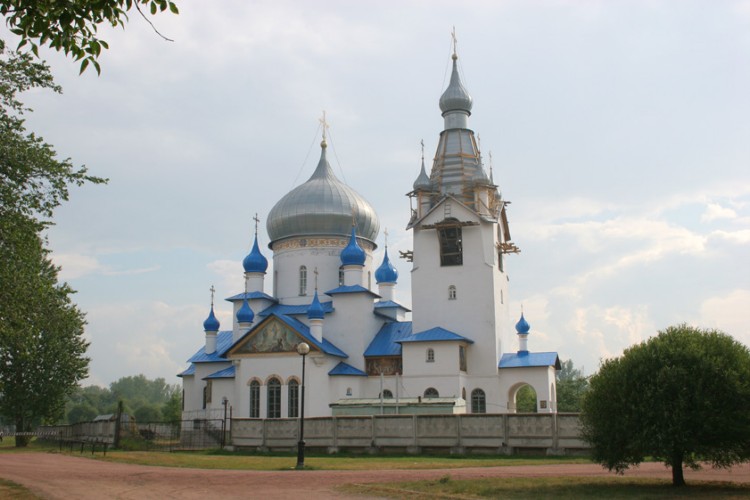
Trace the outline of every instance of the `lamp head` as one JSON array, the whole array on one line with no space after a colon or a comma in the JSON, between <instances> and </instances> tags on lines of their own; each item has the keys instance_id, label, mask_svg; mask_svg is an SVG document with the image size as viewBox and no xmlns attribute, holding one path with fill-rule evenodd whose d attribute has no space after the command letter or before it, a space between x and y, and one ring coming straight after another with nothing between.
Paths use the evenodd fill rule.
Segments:
<instances>
[{"instance_id":1,"label":"lamp head","mask_svg":"<svg viewBox=\"0 0 750 500\"><path fill-rule=\"evenodd\" d=\"M302 342L297 345L296 349L298 353L299 354L303 356L307 355L310 351L310 347L307 343L303 342Z\"/></svg>"}]
</instances>

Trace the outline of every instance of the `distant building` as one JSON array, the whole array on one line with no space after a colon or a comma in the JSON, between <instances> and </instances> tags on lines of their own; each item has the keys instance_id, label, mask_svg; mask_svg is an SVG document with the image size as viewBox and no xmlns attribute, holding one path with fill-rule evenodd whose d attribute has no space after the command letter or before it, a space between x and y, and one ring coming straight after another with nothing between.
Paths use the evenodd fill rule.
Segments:
<instances>
[{"instance_id":1,"label":"distant building","mask_svg":"<svg viewBox=\"0 0 750 500\"><path fill-rule=\"evenodd\" d=\"M244 260L244 291L226 299L233 304L233 329L222 331L212 306L204 325L205 343L188 361L190 366L182 373L186 417L221 408L224 397L232 404L234 417L278 418L299 416L301 361L296 345L307 342L305 416L394 413L515 413L515 393L527 383L536 390L538 412L556 412L555 370L560 368L557 352L530 352L526 346L530 328L523 315L515 326L519 347L502 345L502 338L512 336L508 308L508 279L504 258L519 249L511 242L505 201L485 169L474 132L468 126L473 101L461 82L454 50L451 80L439 102L444 124L430 174L426 173L423 154L421 169L409 195L413 207L406 221L413 234L413 250L405 255L411 263L413 312L394 300L398 274L386 247L383 262L372 262L380 225L375 211L369 203L335 176L328 162L325 123L319 165L308 180L282 197L269 212L267 230L274 261L272 283L266 284L267 260L258 246L257 221L253 249Z\"/></svg>"}]
</instances>

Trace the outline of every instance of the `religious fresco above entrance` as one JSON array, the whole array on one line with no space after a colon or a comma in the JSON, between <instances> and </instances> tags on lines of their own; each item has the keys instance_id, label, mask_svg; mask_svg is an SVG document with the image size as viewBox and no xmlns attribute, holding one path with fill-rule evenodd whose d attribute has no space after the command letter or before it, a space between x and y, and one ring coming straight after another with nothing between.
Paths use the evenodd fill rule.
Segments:
<instances>
[{"instance_id":1,"label":"religious fresco above entrance","mask_svg":"<svg viewBox=\"0 0 750 500\"><path fill-rule=\"evenodd\" d=\"M281 352L296 352L297 345L300 341L299 336L289 327L276 320L270 321L235 351L235 353L258 353Z\"/></svg>"}]
</instances>

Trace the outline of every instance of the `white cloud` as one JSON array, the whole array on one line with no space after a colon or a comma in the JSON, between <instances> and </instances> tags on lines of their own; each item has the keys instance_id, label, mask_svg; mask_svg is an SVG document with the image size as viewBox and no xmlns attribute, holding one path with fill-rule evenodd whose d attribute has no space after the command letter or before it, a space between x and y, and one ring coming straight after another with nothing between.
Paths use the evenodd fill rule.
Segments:
<instances>
[{"instance_id":1,"label":"white cloud","mask_svg":"<svg viewBox=\"0 0 750 500\"><path fill-rule=\"evenodd\" d=\"M61 267L59 278L64 281L75 279L91 274L101 272L107 270L106 266L102 265L96 258L89 256L80 254L52 253L52 259L55 264Z\"/></svg>"},{"instance_id":2,"label":"white cloud","mask_svg":"<svg viewBox=\"0 0 750 500\"><path fill-rule=\"evenodd\" d=\"M701 222L710 222L719 219L733 219L737 217L737 213L733 209L729 208L723 207L717 203L710 203L706 206L706 210L701 217Z\"/></svg>"},{"instance_id":3,"label":"white cloud","mask_svg":"<svg viewBox=\"0 0 750 500\"><path fill-rule=\"evenodd\" d=\"M699 311L699 326L710 328L716 328L732 335L750 347L750 293L750 289L735 289L722 296L711 297L702 302Z\"/></svg>"},{"instance_id":4,"label":"white cloud","mask_svg":"<svg viewBox=\"0 0 750 500\"><path fill-rule=\"evenodd\" d=\"M745 244L750 243L750 229L741 229L743 230L731 231L718 230L711 233L711 236L726 240L734 243L741 244Z\"/></svg>"}]
</instances>

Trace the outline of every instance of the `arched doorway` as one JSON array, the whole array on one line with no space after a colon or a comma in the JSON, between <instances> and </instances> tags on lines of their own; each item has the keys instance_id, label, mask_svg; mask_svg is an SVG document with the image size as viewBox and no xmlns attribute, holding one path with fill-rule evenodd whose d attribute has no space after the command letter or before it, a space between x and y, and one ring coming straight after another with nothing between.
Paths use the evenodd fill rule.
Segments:
<instances>
[{"instance_id":1,"label":"arched doorway","mask_svg":"<svg viewBox=\"0 0 750 500\"><path fill-rule=\"evenodd\" d=\"M515 408L517 413L537 413L537 394L534 388L528 384L522 384L517 387L513 399L515 402Z\"/></svg>"}]
</instances>

